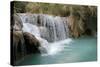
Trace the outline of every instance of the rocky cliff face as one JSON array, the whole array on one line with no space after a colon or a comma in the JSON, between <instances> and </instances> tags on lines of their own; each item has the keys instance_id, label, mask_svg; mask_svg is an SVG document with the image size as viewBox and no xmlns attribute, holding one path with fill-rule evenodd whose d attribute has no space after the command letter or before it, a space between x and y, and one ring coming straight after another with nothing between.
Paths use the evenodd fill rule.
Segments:
<instances>
[{"instance_id":1,"label":"rocky cliff face","mask_svg":"<svg viewBox=\"0 0 100 67\"><path fill-rule=\"evenodd\" d=\"M22 22L18 15L19 14L15 14L11 16L11 30L17 31L21 31L23 26Z\"/></svg>"},{"instance_id":2,"label":"rocky cliff face","mask_svg":"<svg viewBox=\"0 0 100 67\"><path fill-rule=\"evenodd\" d=\"M80 16L71 15L67 17L67 22L70 30L68 31L70 31L70 35L73 37L78 37L84 35L92 36L96 35L97 31L97 17L92 16L88 16L87 18L87 16L84 18L80 17L82 16L78 17Z\"/></svg>"},{"instance_id":3,"label":"rocky cliff face","mask_svg":"<svg viewBox=\"0 0 100 67\"><path fill-rule=\"evenodd\" d=\"M70 15L69 17L68 15L67 22L68 20L68 24L70 31L70 33L72 37L77 37L81 36L84 31L84 25L83 21L76 16Z\"/></svg>"}]
</instances>

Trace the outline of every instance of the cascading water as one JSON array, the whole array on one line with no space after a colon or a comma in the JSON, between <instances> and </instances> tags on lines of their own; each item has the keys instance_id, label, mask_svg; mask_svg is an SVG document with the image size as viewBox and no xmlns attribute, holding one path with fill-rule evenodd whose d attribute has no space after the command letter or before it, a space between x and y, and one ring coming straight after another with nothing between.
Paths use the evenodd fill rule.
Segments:
<instances>
[{"instance_id":1,"label":"cascading water","mask_svg":"<svg viewBox=\"0 0 100 67\"><path fill-rule=\"evenodd\" d=\"M57 16L56 17L48 15L42 14L19 14L20 17L23 23L23 32L28 32L32 34L38 39L41 44L41 47L39 47L40 51L41 51L42 55L53 55L57 53L58 52L59 52L64 49L64 44L68 44L72 41L69 37L68 39L69 35L68 28L66 21L66 18L65 17L61 17Z\"/></svg>"},{"instance_id":2,"label":"cascading water","mask_svg":"<svg viewBox=\"0 0 100 67\"><path fill-rule=\"evenodd\" d=\"M39 20L40 25L46 28L47 30L48 36L46 37L42 37L44 38L50 42L53 42L61 40L67 39L69 35L68 32L68 27L66 22L66 18L65 17L61 17L57 16L56 17L47 15L39 15L39 18L40 22ZM49 33L48 34L48 32L49 32ZM42 34L42 36L43 36L43 35Z\"/></svg>"}]
</instances>

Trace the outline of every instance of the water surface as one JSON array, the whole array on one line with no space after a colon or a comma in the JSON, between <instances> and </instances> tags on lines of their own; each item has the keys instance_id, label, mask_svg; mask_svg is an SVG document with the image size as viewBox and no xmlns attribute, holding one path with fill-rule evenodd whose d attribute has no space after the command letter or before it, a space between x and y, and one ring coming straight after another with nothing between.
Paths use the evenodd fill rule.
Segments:
<instances>
[{"instance_id":1,"label":"water surface","mask_svg":"<svg viewBox=\"0 0 100 67\"><path fill-rule=\"evenodd\" d=\"M80 62L92 61L96 61L97 59L97 38L95 37L84 36L79 38L73 39L72 38L73 41L69 44L64 44L64 49L60 52L57 53L53 55L42 56L41 54L36 54L30 55L24 58L24 60L20 60L20 63L16 64L19 65L29 65L44 64L52 64L65 63Z\"/></svg>"}]
</instances>

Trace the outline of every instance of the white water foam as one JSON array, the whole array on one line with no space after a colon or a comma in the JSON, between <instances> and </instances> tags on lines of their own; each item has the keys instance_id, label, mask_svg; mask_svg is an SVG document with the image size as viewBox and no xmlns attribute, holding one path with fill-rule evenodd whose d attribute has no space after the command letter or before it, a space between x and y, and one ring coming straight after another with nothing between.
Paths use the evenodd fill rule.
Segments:
<instances>
[{"instance_id":1,"label":"white water foam","mask_svg":"<svg viewBox=\"0 0 100 67\"><path fill-rule=\"evenodd\" d=\"M68 46L72 41L72 39L70 38L57 42L47 44L49 45L49 46L46 54L42 54L42 56L54 55L64 50L64 47Z\"/></svg>"}]
</instances>

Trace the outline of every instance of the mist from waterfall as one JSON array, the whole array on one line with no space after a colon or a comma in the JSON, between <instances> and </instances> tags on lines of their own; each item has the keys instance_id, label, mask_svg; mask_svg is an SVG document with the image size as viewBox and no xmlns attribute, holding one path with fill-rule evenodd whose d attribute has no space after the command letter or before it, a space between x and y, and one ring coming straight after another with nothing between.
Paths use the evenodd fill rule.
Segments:
<instances>
[{"instance_id":1,"label":"mist from waterfall","mask_svg":"<svg viewBox=\"0 0 100 67\"><path fill-rule=\"evenodd\" d=\"M50 15L40 14L19 14L19 15L21 19L23 24L23 29L22 27L23 32L28 32L34 35L39 41L41 45L41 47L39 47L40 50L42 54L42 56L51 55L53 55L63 50L65 46L63 45L68 44L70 44L71 40L72 41L69 37L69 31L66 18L64 17L55 16L55 17Z\"/></svg>"}]
</instances>

